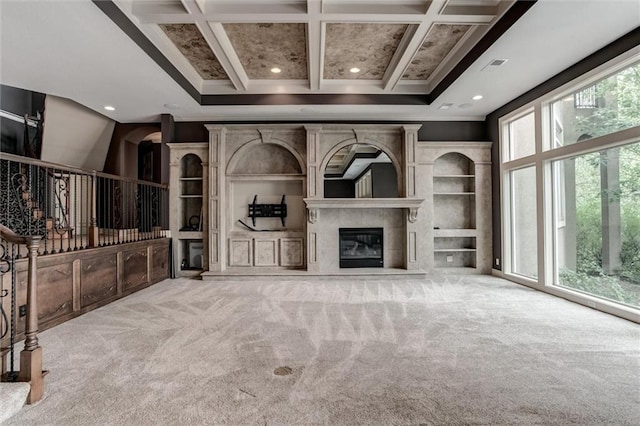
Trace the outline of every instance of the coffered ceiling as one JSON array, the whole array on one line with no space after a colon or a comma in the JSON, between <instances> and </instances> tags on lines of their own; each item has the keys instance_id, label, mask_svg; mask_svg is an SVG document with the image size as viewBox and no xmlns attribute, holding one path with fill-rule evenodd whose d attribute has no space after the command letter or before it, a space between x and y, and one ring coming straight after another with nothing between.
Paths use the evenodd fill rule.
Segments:
<instances>
[{"instance_id":1,"label":"coffered ceiling","mask_svg":"<svg viewBox=\"0 0 640 426\"><path fill-rule=\"evenodd\" d=\"M640 1L632 0L341 0L0 0L0 83L73 100L119 122L157 122L161 114L172 114L176 121L378 121L483 120L487 114L640 26ZM471 100L475 95L483 95L482 100Z\"/></svg>"},{"instance_id":2,"label":"coffered ceiling","mask_svg":"<svg viewBox=\"0 0 640 426\"><path fill-rule=\"evenodd\" d=\"M379 95L429 95L475 46L477 55L489 46L478 49L478 43L494 27L494 40L524 13L534 2L519 3L508 0L262 0L113 0L119 11L105 6L105 2L96 2L111 19L123 28L131 22L153 44L199 95L244 94L336 94L355 93ZM130 31L130 35L140 43L140 35ZM507 19L502 17L517 4ZM213 97L200 98L203 104Z\"/></svg>"}]
</instances>

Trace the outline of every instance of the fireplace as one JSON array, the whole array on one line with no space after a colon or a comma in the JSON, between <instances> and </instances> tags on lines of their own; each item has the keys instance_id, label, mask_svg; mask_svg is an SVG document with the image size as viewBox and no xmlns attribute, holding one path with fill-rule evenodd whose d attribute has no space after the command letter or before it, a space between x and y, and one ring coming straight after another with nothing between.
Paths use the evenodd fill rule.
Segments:
<instances>
[{"instance_id":1,"label":"fireplace","mask_svg":"<svg viewBox=\"0 0 640 426\"><path fill-rule=\"evenodd\" d=\"M383 228L339 228L339 264L340 268L348 268L383 267Z\"/></svg>"}]
</instances>

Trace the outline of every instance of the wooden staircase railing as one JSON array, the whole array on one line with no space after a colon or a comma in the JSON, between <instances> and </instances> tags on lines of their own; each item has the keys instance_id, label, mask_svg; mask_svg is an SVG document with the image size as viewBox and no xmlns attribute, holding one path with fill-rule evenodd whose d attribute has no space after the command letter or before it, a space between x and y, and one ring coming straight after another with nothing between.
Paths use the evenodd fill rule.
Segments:
<instances>
[{"instance_id":1,"label":"wooden staircase railing","mask_svg":"<svg viewBox=\"0 0 640 426\"><path fill-rule=\"evenodd\" d=\"M18 381L30 383L31 389L27 399L28 404L36 402L42 398L44 391L44 377L47 372L42 370L43 360L43 351L38 342L38 317L37 294L37 257L41 236L22 236L18 235L8 228L0 224L0 239L13 244L26 246L28 253L27 302L25 337L24 348L20 354L20 370L18 374ZM15 317L10 320L15 322Z\"/></svg>"}]
</instances>

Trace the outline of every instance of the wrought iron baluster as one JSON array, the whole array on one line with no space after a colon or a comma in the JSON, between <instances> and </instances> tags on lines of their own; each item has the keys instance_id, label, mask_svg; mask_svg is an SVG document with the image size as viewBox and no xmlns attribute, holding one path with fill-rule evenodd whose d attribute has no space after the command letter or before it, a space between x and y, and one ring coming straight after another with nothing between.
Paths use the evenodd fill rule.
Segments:
<instances>
[{"instance_id":1,"label":"wrought iron baluster","mask_svg":"<svg viewBox=\"0 0 640 426\"><path fill-rule=\"evenodd\" d=\"M78 193L78 188L77 173L73 173L73 187L71 196L73 201L73 207L69 209L72 213L72 233L70 236L73 241L73 251L77 251L78 218L78 214L80 213L80 208L77 195Z\"/></svg>"},{"instance_id":2,"label":"wrought iron baluster","mask_svg":"<svg viewBox=\"0 0 640 426\"><path fill-rule=\"evenodd\" d=\"M0 308L3 324L1 338L5 338L9 333L9 353L10 361L9 370L6 374L6 381L16 382L19 374L15 370L15 353L16 331L16 281L17 279L15 266L16 252L16 245L0 239L0 276L9 272L11 275L11 288L10 292L5 289L0 294L0 298L8 297L10 294L10 316L8 317L5 311L2 303L0 303Z\"/></svg>"}]
</instances>

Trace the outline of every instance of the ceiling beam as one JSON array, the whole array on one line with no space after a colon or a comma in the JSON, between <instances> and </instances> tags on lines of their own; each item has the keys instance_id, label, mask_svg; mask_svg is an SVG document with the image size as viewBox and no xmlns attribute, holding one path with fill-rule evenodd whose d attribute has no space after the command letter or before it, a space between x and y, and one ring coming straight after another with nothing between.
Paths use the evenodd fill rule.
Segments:
<instances>
[{"instance_id":1,"label":"ceiling beam","mask_svg":"<svg viewBox=\"0 0 640 426\"><path fill-rule=\"evenodd\" d=\"M322 21L319 17L321 10L321 0L308 0L307 4L307 8L310 18L306 27L307 31L307 61L309 82L309 86L312 91L316 91L320 89L323 65L324 47L324 33Z\"/></svg>"},{"instance_id":2,"label":"ceiling beam","mask_svg":"<svg viewBox=\"0 0 640 426\"><path fill-rule=\"evenodd\" d=\"M198 27L210 46L214 54L224 69L235 88L240 91L246 91L249 84L249 79L239 58L228 37L221 23L214 23L203 21L198 21Z\"/></svg>"},{"instance_id":3,"label":"ceiling beam","mask_svg":"<svg viewBox=\"0 0 640 426\"><path fill-rule=\"evenodd\" d=\"M430 104L434 101L452 84L487 50L514 24L532 7L533 7L538 0L532 0L528 1L516 1L489 30L482 38L469 52L434 88L428 95L428 103Z\"/></svg>"},{"instance_id":4,"label":"ceiling beam","mask_svg":"<svg viewBox=\"0 0 640 426\"><path fill-rule=\"evenodd\" d=\"M224 105L342 105L426 105L427 99L426 95L405 94L401 95L391 94L369 94L365 93L357 94L352 93L348 94L258 94L202 95L201 104L205 106Z\"/></svg>"},{"instance_id":5,"label":"ceiling beam","mask_svg":"<svg viewBox=\"0 0 640 426\"><path fill-rule=\"evenodd\" d=\"M388 91L393 90L401 78L409 64L421 46L424 39L432 27L434 21L448 0L433 0L422 21L415 31L412 38L406 45L405 49L401 52L401 56L396 60L391 73L387 72L388 76L384 84L384 89Z\"/></svg>"},{"instance_id":6,"label":"ceiling beam","mask_svg":"<svg viewBox=\"0 0 640 426\"><path fill-rule=\"evenodd\" d=\"M183 6L190 16L194 18L194 22L220 64L223 68L236 90L241 91L246 91L249 83L249 79L224 29L220 23L209 22L203 18L203 14L196 0L180 0Z\"/></svg>"},{"instance_id":7,"label":"ceiling beam","mask_svg":"<svg viewBox=\"0 0 640 426\"><path fill-rule=\"evenodd\" d=\"M315 17L307 13L275 14L237 13L228 14L221 13L206 13L197 18L213 22L250 23L307 23ZM355 13L321 14L322 20L329 22L366 23L408 23L417 24L426 20L425 15L413 14L396 14L398 15L365 13ZM180 13L180 14L135 14L141 24L155 23L159 24L194 23L194 15ZM490 15L440 15L438 19L442 18L446 22L472 21L470 23L485 23ZM443 0L434 0L440 4Z\"/></svg>"},{"instance_id":8,"label":"ceiling beam","mask_svg":"<svg viewBox=\"0 0 640 426\"><path fill-rule=\"evenodd\" d=\"M106 1L92 0L93 4L96 6L129 37L161 68L181 87L197 102L201 102L201 96L199 91L167 58L149 39L127 16L116 4L111 1Z\"/></svg>"}]
</instances>

